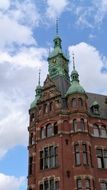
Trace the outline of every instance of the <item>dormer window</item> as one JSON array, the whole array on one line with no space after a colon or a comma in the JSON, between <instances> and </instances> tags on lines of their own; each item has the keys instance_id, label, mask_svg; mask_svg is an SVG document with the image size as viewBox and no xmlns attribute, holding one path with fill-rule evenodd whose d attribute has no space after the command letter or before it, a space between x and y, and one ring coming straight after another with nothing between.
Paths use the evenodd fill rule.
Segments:
<instances>
[{"instance_id":1,"label":"dormer window","mask_svg":"<svg viewBox=\"0 0 107 190\"><path fill-rule=\"evenodd\" d=\"M94 101L90 109L91 109L91 112L96 115L97 115L101 114L99 112L99 105L97 101Z\"/></svg>"}]
</instances>

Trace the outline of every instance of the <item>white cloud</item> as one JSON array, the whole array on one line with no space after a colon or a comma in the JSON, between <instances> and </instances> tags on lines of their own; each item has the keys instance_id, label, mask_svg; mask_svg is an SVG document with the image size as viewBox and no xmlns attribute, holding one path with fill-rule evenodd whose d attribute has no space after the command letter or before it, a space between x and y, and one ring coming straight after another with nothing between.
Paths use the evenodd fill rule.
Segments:
<instances>
[{"instance_id":1,"label":"white cloud","mask_svg":"<svg viewBox=\"0 0 107 190\"><path fill-rule=\"evenodd\" d=\"M102 23L107 14L107 1L103 0L93 0L95 1L90 1L89 5L87 2L87 4L79 2L77 5L76 3L72 4L71 12L72 11L76 17L76 24L82 27L92 28L92 29L96 27L99 27Z\"/></svg>"},{"instance_id":2,"label":"white cloud","mask_svg":"<svg viewBox=\"0 0 107 190\"><path fill-rule=\"evenodd\" d=\"M17 0L6 1L6 0L0 2L0 43L0 48L4 49L5 48L8 46L17 45L21 46L22 45L36 45L36 41L33 36L33 29L34 25L36 27L39 25L40 17L38 10L35 3L33 1L27 0L22 2L18 0L16 1ZM6 8L6 12L5 10Z\"/></svg>"},{"instance_id":3,"label":"white cloud","mask_svg":"<svg viewBox=\"0 0 107 190\"><path fill-rule=\"evenodd\" d=\"M1 10L5 10L9 8L10 4L10 0L1 0L0 3L0 8Z\"/></svg>"},{"instance_id":4,"label":"white cloud","mask_svg":"<svg viewBox=\"0 0 107 190\"><path fill-rule=\"evenodd\" d=\"M70 57L71 60L72 58L72 52L76 53L75 54L75 57L76 67L80 75L80 81L85 90L90 92L103 93L107 93L106 84L107 86L106 78L107 80L107 73L102 73L101 71L104 65L104 61L98 50L94 47L90 45L85 43L86 42L82 42L78 44L73 46L69 47Z\"/></svg>"},{"instance_id":5,"label":"white cloud","mask_svg":"<svg viewBox=\"0 0 107 190\"><path fill-rule=\"evenodd\" d=\"M24 110L24 107L26 107L24 100L20 97L18 99L18 95L20 96L20 92L16 95L14 97L12 93L12 95L8 97L9 94L6 95L5 93L0 93L0 102L1 106L0 117L0 158L4 156L7 152L10 149L17 145L26 145L27 143L27 128L28 122L27 115ZM27 113L27 110L26 111Z\"/></svg>"},{"instance_id":6,"label":"white cloud","mask_svg":"<svg viewBox=\"0 0 107 190\"><path fill-rule=\"evenodd\" d=\"M34 90L37 84L38 80L38 68L41 67L42 73L42 78L47 75L46 74L47 66L47 61L45 61L45 55L47 58L47 50L42 48L39 48L32 47L28 48L21 48L19 52L15 55L11 55L5 52L1 52L0 55L0 79L1 83L0 102L1 107L0 112L0 158L4 156L9 150L17 145L26 145L28 136L27 137L28 115L28 110L31 102L34 98Z\"/></svg>"},{"instance_id":7,"label":"white cloud","mask_svg":"<svg viewBox=\"0 0 107 190\"><path fill-rule=\"evenodd\" d=\"M30 28L26 26L20 24L13 19L8 17L9 16L2 16L4 15L0 16L0 40L1 44L0 42L0 47L4 49L7 46L11 46L9 45L16 43L14 44L23 45L27 45L36 44L36 43L33 37L32 36L32 32Z\"/></svg>"},{"instance_id":8,"label":"white cloud","mask_svg":"<svg viewBox=\"0 0 107 190\"><path fill-rule=\"evenodd\" d=\"M58 15L59 17L61 13L65 11L69 3L69 0L46 0L47 2L48 7L47 10L47 14L50 18L54 18L55 19Z\"/></svg>"},{"instance_id":9,"label":"white cloud","mask_svg":"<svg viewBox=\"0 0 107 190\"><path fill-rule=\"evenodd\" d=\"M0 189L3 190L9 190L7 189L15 190L19 190L21 187L25 182L25 177L21 177L17 178L14 176L10 176L0 173Z\"/></svg>"},{"instance_id":10,"label":"white cloud","mask_svg":"<svg viewBox=\"0 0 107 190\"><path fill-rule=\"evenodd\" d=\"M19 65L21 67L25 66L30 67L39 67L46 63L47 62L43 59L46 59L47 55L48 54L47 49L43 48L37 48L32 46L32 47L27 48L25 47L20 48L20 51L16 53L18 54L11 55L7 52L0 52L0 61L1 63L6 62L7 62L14 66L17 65Z\"/></svg>"}]
</instances>

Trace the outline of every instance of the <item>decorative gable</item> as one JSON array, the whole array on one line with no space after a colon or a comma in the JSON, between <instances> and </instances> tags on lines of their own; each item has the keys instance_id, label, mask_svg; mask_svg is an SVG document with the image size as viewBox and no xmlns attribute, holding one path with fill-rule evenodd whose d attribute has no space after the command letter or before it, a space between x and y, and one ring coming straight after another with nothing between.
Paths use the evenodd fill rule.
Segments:
<instances>
[{"instance_id":1,"label":"decorative gable","mask_svg":"<svg viewBox=\"0 0 107 190\"><path fill-rule=\"evenodd\" d=\"M47 77L44 83L42 94L40 101L40 102L55 98L56 97L61 96L61 94L57 89L54 82L52 80L49 76L48 74Z\"/></svg>"}]
</instances>

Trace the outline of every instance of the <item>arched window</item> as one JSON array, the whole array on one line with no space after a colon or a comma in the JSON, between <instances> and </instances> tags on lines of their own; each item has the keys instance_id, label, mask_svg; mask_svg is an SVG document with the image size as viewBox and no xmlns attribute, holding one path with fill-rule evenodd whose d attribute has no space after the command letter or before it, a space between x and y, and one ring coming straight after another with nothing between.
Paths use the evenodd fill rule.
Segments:
<instances>
[{"instance_id":1,"label":"arched window","mask_svg":"<svg viewBox=\"0 0 107 190\"><path fill-rule=\"evenodd\" d=\"M75 118L73 121L73 131L76 132L77 130L77 120Z\"/></svg>"},{"instance_id":2,"label":"arched window","mask_svg":"<svg viewBox=\"0 0 107 190\"><path fill-rule=\"evenodd\" d=\"M102 125L100 129L100 133L101 137L106 138L107 136L107 132L105 126Z\"/></svg>"},{"instance_id":3,"label":"arched window","mask_svg":"<svg viewBox=\"0 0 107 190\"><path fill-rule=\"evenodd\" d=\"M45 127L42 127L41 130L41 137L43 140L46 136L46 131Z\"/></svg>"},{"instance_id":4,"label":"arched window","mask_svg":"<svg viewBox=\"0 0 107 190\"><path fill-rule=\"evenodd\" d=\"M93 127L94 136L97 137L99 137L100 136L99 129L98 125L94 124Z\"/></svg>"},{"instance_id":5,"label":"arched window","mask_svg":"<svg viewBox=\"0 0 107 190\"><path fill-rule=\"evenodd\" d=\"M46 104L44 104L44 113L48 113L48 105Z\"/></svg>"},{"instance_id":6,"label":"arched window","mask_svg":"<svg viewBox=\"0 0 107 190\"><path fill-rule=\"evenodd\" d=\"M51 137L53 134L53 125L52 124L48 124L46 127L46 135L47 137Z\"/></svg>"},{"instance_id":7,"label":"arched window","mask_svg":"<svg viewBox=\"0 0 107 190\"><path fill-rule=\"evenodd\" d=\"M80 130L83 131L85 130L85 123L83 117L80 121Z\"/></svg>"},{"instance_id":8,"label":"arched window","mask_svg":"<svg viewBox=\"0 0 107 190\"><path fill-rule=\"evenodd\" d=\"M53 102L50 102L49 107L49 111L52 111L53 109Z\"/></svg>"},{"instance_id":9,"label":"arched window","mask_svg":"<svg viewBox=\"0 0 107 190\"><path fill-rule=\"evenodd\" d=\"M83 105L83 101L81 97L80 99L79 97L78 102L79 107L82 107Z\"/></svg>"},{"instance_id":10,"label":"arched window","mask_svg":"<svg viewBox=\"0 0 107 190\"><path fill-rule=\"evenodd\" d=\"M77 102L76 98L73 98L72 100L72 104L71 102L73 108L77 107Z\"/></svg>"}]
</instances>

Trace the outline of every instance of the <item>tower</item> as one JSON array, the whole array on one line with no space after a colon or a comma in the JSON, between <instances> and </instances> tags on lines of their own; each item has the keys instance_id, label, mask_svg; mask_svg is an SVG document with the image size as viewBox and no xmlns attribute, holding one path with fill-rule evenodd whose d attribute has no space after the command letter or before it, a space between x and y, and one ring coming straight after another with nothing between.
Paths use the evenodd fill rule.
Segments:
<instances>
[{"instance_id":1,"label":"tower","mask_svg":"<svg viewBox=\"0 0 107 190\"><path fill-rule=\"evenodd\" d=\"M35 98L30 107L29 112L30 117L28 130L29 132L29 144L28 148L29 154L28 179L28 190L66 190L70 189L75 190L107 190L107 105L105 96L86 92L79 82L79 75L75 67L75 61L73 55L73 69L71 73L71 81L69 77L69 70L68 66L69 60L62 49L61 39L57 31L54 41L54 49L48 56L49 73L46 78L42 87L40 84L40 76L38 84L36 88L36 93Z\"/></svg>"}]
</instances>

